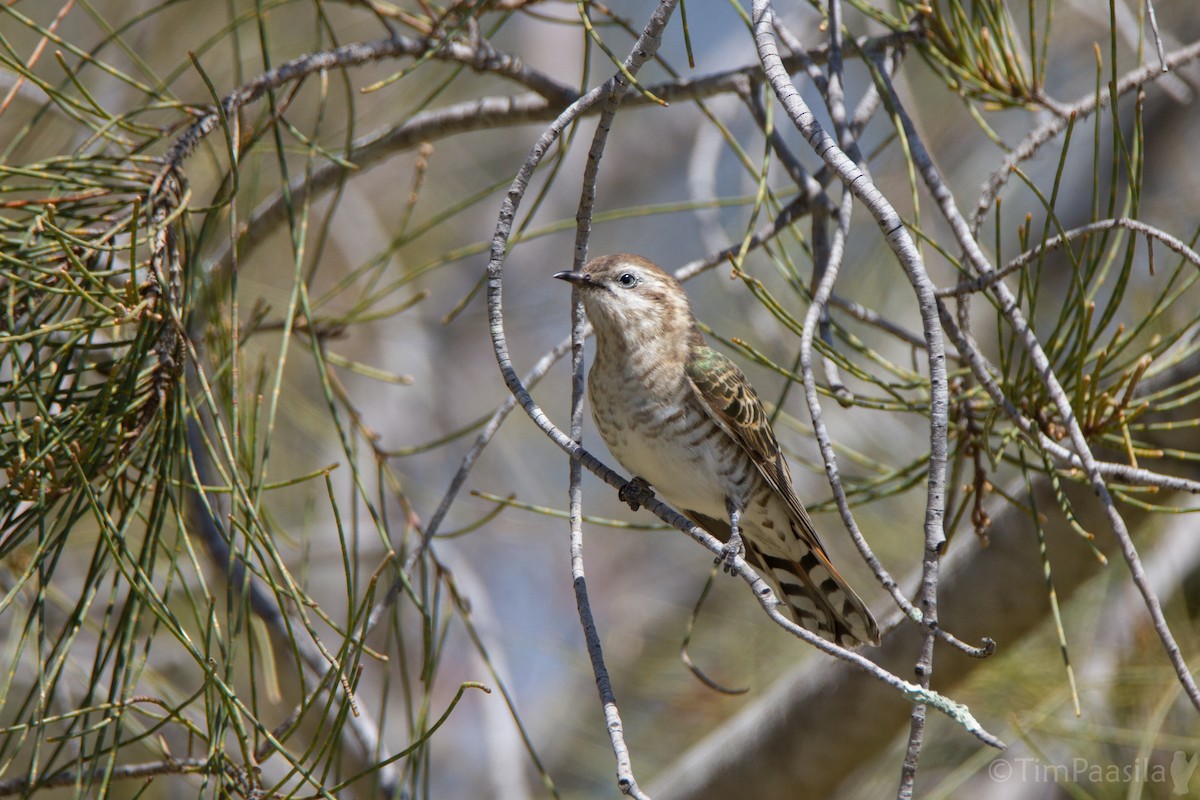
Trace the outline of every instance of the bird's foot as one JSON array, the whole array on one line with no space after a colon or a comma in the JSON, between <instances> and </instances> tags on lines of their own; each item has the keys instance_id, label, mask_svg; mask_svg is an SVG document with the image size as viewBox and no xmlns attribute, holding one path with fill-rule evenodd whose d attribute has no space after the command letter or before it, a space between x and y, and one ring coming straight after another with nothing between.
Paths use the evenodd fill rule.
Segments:
<instances>
[{"instance_id":1,"label":"bird's foot","mask_svg":"<svg viewBox=\"0 0 1200 800\"><path fill-rule=\"evenodd\" d=\"M619 489L618 496L620 500L628 504L633 511L637 511L642 506L648 504L650 500L654 499L655 495L648 482L639 476L634 476L631 480Z\"/></svg>"},{"instance_id":2,"label":"bird's foot","mask_svg":"<svg viewBox=\"0 0 1200 800\"><path fill-rule=\"evenodd\" d=\"M716 563L722 564L724 573L732 573L737 558L743 556L745 552L745 548L739 533L735 531L724 545L722 549L722 554L716 559Z\"/></svg>"},{"instance_id":3,"label":"bird's foot","mask_svg":"<svg viewBox=\"0 0 1200 800\"><path fill-rule=\"evenodd\" d=\"M730 535L723 547L721 556L717 558L717 563L723 563L723 571L729 574L733 572L735 561L744 554L745 548L740 533L740 523L742 510L739 504L730 498L726 498L726 508L729 515L730 529Z\"/></svg>"}]
</instances>

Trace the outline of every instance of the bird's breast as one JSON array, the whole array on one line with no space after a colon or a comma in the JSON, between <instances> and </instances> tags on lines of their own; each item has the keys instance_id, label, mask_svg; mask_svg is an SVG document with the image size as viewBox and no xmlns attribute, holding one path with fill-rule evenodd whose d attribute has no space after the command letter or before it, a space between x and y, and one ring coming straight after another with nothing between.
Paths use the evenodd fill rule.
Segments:
<instances>
[{"instance_id":1,"label":"bird's breast","mask_svg":"<svg viewBox=\"0 0 1200 800\"><path fill-rule=\"evenodd\" d=\"M599 359L589 374L589 399L596 425L609 450L625 469L649 482L661 499L677 508L691 510L721 519L726 515L725 498L745 499L753 491L757 472L747 454L705 413L680 367L676 376L660 368L607 369Z\"/></svg>"}]
</instances>

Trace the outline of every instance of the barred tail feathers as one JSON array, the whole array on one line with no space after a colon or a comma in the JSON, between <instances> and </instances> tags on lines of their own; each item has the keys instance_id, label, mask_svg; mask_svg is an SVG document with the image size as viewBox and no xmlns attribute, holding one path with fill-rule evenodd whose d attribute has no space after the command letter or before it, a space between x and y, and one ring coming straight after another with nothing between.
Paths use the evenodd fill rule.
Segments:
<instances>
[{"instance_id":1,"label":"barred tail feathers","mask_svg":"<svg viewBox=\"0 0 1200 800\"><path fill-rule=\"evenodd\" d=\"M879 645L880 641L877 623L868 608L832 565L818 542L811 543L792 521L792 532L795 537L786 556L777 552L766 552L752 535L744 537L747 559L767 581L794 621L802 627L840 646L855 647L861 644Z\"/></svg>"},{"instance_id":2,"label":"barred tail feathers","mask_svg":"<svg viewBox=\"0 0 1200 800\"><path fill-rule=\"evenodd\" d=\"M746 560L767 582L790 616L798 625L840 646L855 647L861 644L879 645L880 641L877 623L864 603L831 564L811 527L787 516L791 536L778 534L779 525L765 526L762 518L748 520L742 531ZM730 534L729 522L687 509L685 515L722 541L727 541Z\"/></svg>"}]
</instances>

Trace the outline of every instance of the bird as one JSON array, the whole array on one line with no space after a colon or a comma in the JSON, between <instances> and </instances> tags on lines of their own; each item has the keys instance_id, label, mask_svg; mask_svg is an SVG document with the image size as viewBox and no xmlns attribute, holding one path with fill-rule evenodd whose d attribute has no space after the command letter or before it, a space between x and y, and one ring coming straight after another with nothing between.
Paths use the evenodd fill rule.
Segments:
<instances>
[{"instance_id":1,"label":"bird","mask_svg":"<svg viewBox=\"0 0 1200 800\"><path fill-rule=\"evenodd\" d=\"M745 374L732 360L706 344L681 283L648 259L631 253L597 257L577 271L559 271L553 276L577 286L596 339L595 357L588 374L588 401L597 429L612 455L633 477L618 494L635 511L652 496L661 499L725 543L723 553L727 571L739 554L766 580L791 617L801 627L839 646L879 645L878 625L867 606L832 565L806 510L794 491L791 475L761 402Z\"/></svg>"}]
</instances>

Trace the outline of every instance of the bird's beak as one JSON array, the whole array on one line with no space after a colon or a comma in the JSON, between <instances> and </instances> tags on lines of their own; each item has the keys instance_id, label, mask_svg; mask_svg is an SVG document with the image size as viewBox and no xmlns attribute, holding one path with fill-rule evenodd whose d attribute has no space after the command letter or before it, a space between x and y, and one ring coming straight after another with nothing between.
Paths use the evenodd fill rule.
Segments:
<instances>
[{"instance_id":1,"label":"bird's beak","mask_svg":"<svg viewBox=\"0 0 1200 800\"><path fill-rule=\"evenodd\" d=\"M583 272L563 271L554 274L554 278L570 282L581 287L592 286L594 282L592 277L589 273Z\"/></svg>"}]
</instances>

